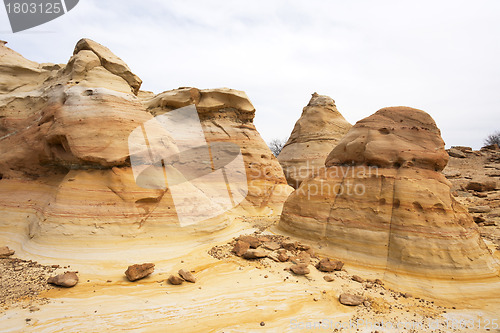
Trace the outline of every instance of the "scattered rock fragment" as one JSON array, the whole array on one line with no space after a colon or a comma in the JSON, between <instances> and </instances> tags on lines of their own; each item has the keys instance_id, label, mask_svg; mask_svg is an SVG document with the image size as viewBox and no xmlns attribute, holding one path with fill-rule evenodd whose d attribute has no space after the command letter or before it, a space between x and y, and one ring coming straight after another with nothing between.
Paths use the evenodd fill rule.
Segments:
<instances>
[{"instance_id":1,"label":"scattered rock fragment","mask_svg":"<svg viewBox=\"0 0 500 333\"><path fill-rule=\"evenodd\" d=\"M354 281L359 282L357 283L362 283L366 281L362 278L356 275L353 275L351 279Z\"/></svg>"},{"instance_id":2,"label":"scattered rock fragment","mask_svg":"<svg viewBox=\"0 0 500 333\"><path fill-rule=\"evenodd\" d=\"M243 254L243 258L248 259L256 259L263 258L267 257L269 253L267 251L254 249L249 249Z\"/></svg>"},{"instance_id":3,"label":"scattered rock fragment","mask_svg":"<svg viewBox=\"0 0 500 333\"><path fill-rule=\"evenodd\" d=\"M300 243L297 245L297 249L301 251L307 251L311 249L311 247L309 245Z\"/></svg>"},{"instance_id":4,"label":"scattered rock fragment","mask_svg":"<svg viewBox=\"0 0 500 333\"><path fill-rule=\"evenodd\" d=\"M362 296L350 294L348 293L344 293L340 295L339 300L341 304L351 306L357 306L363 303L364 302L364 298Z\"/></svg>"},{"instance_id":5,"label":"scattered rock fragment","mask_svg":"<svg viewBox=\"0 0 500 333\"><path fill-rule=\"evenodd\" d=\"M306 252L300 252L299 255L295 256L289 259L295 264L304 264L308 265L309 264L311 259L310 255Z\"/></svg>"},{"instance_id":6,"label":"scattered rock fragment","mask_svg":"<svg viewBox=\"0 0 500 333\"><path fill-rule=\"evenodd\" d=\"M279 258L279 254L276 252L271 252L273 253L269 253L267 257L276 262L281 262Z\"/></svg>"},{"instance_id":7,"label":"scattered rock fragment","mask_svg":"<svg viewBox=\"0 0 500 333\"><path fill-rule=\"evenodd\" d=\"M244 253L248 251L250 247L250 244L244 241L240 240L238 240L234 246L232 251L236 255L241 257Z\"/></svg>"},{"instance_id":8,"label":"scattered rock fragment","mask_svg":"<svg viewBox=\"0 0 500 333\"><path fill-rule=\"evenodd\" d=\"M126 269L125 274L129 280L130 281L135 281L146 277L153 273L155 265L152 263L145 263L143 264L136 264L129 266L127 270Z\"/></svg>"},{"instance_id":9,"label":"scattered rock fragment","mask_svg":"<svg viewBox=\"0 0 500 333\"><path fill-rule=\"evenodd\" d=\"M494 221L487 221L483 222L477 224L480 226L495 226L498 224Z\"/></svg>"},{"instance_id":10,"label":"scattered rock fragment","mask_svg":"<svg viewBox=\"0 0 500 333\"><path fill-rule=\"evenodd\" d=\"M467 184L467 190L470 190L478 192L494 191L496 188L496 182L494 181L472 181Z\"/></svg>"},{"instance_id":11,"label":"scattered rock fragment","mask_svg":"<svg viewBox=\"0 0 500 333\"><path fill-rule=\"evenodd\" d=\"M325 258L320 260L318 264L316 266L317 269L321 271L326 272L340 271L344 265L344 263L338 260L333 260L329 258Z\"/></svg>"},{"instance_id":12,"label":"scattered rock fragment","mask_svg":"<svg viewBox=\"0 0 500 333\"><path fill-rule=\"evenodd\" d=\"M77 272L66 272L53 277L51 277L46 281L50 284L68 288L73 287L77 284L79 279L76 273Z\"/></svg>"},{"instance_id":13,"label":"scattered rock fragment","mask_svg":"<svg viewBox=\"0 0 500 333\"><path fill-rule=\"evenodd\" d=\"M468 208L469 213L489 213L491 210L490 206L473 206Z\"/></svg>"},{"instance_id":14,"label":"scattered rock fragment","mask_svg":"<svg viewBox=\"0 0 500 333\"><path fill-rule=\"evenodd\" d=\"M452 148L447 150L449 156L456 158L465 158L468 156L465 153L455 148Z\"/></svg>"},{"instance_id":15,"label":"scattered rock fragment","mask_svg":"<svg viewBox=\"0 0 500 333\"><path fill-rule=\"evenodd\" d=\"M298 248L298 242L286 241L288 242L283 242L282 245L283 248L290 251L296 251Z\"/></svg>"},{"instance_id":16,"label":"scattered rock fragment","mask_svg":"<svg viewBox=\"0 0 500 333\"><path fill-rule=\"evenodd\" d=\"M305 275L310 273L310 271L307 265L305 264L294 264L290 269L294 274L299 275Z\"/></svg>"},{"instance_id":17,"label":"scattered rock fragment","mask_svg":"<svg viewBox=\"0 0 500 333\"><path fill-rule=\"evenodd\" d=\"M494 171L496 172L492 172L485 174L489 177L500 177L500 172L498 171Z\"/></svg>"},{"instance_id":18,"label":"scattered rock fragment","mask_svg":"<svg viewBox=\"0 0 500 333\"><path fill-rule=\"evenodd\" d=\"M276 242L264 242L262 246L267 249L273 251L277 250L281 248L280 244L279 244Z\"/></svg>"},{"instance_id":19,"label":"scattered rock fragment","mask_svg":"<svg viewBox=\"0 0 500 333\"><path fill-rule=\"evenodd\" d=\"M278 260L281 262L285 262L289 260L289 256L287 255L286 250L282 250L284 251L278 251Z\"/></svg>"},{"instance_id":20,"label":"scattered rock fragment","mask_svg":"<svg viewBox=\"0 0 500 333\"><path fill-rule=\"evenodd\" d=\"M473 151L471 147L463 146L452 146L451 149L459 150L460 151L466 153L473 153Z\"/></svg>"},{"instance_id":21,"label":"scattered rock fragment","mask_svg":"<svg viewBox=\"0 0 500 333\"><path fill-rule=\"evenodd\" d=\"M257 237L248 235L244 235L239 237L238 240L241 241L248 243L250 247L254 249L260 246L262 243Z\"/></svg>"},{"instance_id":22,"label":"scattered rock fragment","mask_svg":"<svg viewBox=\"0 0 500 333\"><path fill-rule=\"evenodd\" d=\"M494 150L499 150L499 145L497 144L491 144L493 145L488 145L481 148L481 151L486 150L491 150L496 151Z\"/></svg>"},{"instance_id":23,"label":"scattered rock fragment","mask_svg":"<svg viewBox=\"0 0 500 333\"><path fill-rule=\"evenodd\" d=\"M188 282L195 283L196 281L196 279L194 275L189 271L183 270L185 269L180 269L178 272L181 278Z\"/></svg>"},{"instance_id":24,"label":"scattered rock fragment","mask_svg":"<svg viewBox=\"0 0 500 333\"><path fill-rule=\"evenodd\" d=\"M334 280L334 278L333 277L329 275L325 275L324 277L323 275L323 279L327 282L333 282Z\"/></svg>"},{"instance_id":25,"label":"scattered rock fragment","mask_svg":"<svg viewBox=\"0 0 500 333\"><path fill-rule=\"evenodd\" d=\"M173 275L172 275L168 278L168 282L173 285L178 285L182 284L184 280L181 278L177 276Z\"/></svg>"},{"instance_id":26,"label":"scattered rock fragment","mask_svg":"<svg viewBox=\"0 0 500 333\"><path fill-rule=\"evenodd\" d=\"M7 258L11 256L15 253L15 251L10 249L6 246L2 246L4 247L0 247L0 258Z\"/></svg>"}]
</instances>

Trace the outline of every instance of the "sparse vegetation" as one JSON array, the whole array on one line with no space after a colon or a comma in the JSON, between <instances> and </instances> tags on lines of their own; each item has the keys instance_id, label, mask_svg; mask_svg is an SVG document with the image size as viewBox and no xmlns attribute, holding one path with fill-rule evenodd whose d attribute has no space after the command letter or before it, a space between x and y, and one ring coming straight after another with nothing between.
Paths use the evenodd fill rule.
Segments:
<instances>
[{"instance_id":1,"label":"sparse vegetation","mask_svg":"<svg viewBox=\"0 0 500 333\"><path fill-rule=\"evenodd\" d=\"M496 144L500 145L500 131L496 131L495 133L491 134L485 139L484 144L486 146L487 146L491 145Z\"/></svg>"},{"instance_id":2,"label":"sparse vegetation","mask_svg":"<svg viewBox=\"0 0 500 333\"><path fill-rule=\"evenodd\" d=\"M276 139L271 140L269 144L269 147L274 155L277 157L280 153L284 146L288 140L288 138L284 139L280 139L274 138Z\"/></svg>"}]
</instances>

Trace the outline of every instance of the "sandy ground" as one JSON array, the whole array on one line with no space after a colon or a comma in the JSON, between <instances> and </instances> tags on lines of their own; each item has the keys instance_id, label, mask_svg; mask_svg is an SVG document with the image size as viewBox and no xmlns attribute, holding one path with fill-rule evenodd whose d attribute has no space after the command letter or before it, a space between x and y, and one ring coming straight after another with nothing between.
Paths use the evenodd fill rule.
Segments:
<instances>
[{"instance_id":1,"label":"sandy ground","mask_svg":"<svg viewBox=\"0 0 500 333\"><path fill-rule=\"evenodd\" d=\"M274 221L261 220L242 222L246 228L233 235L224 235L225 240L197 247L185 255L165 260L155 260L156 270L151 276L133 283L128 281L123 274L127 265L123 265L121 272L102 266L102 271L89 269L79 260L65 260L66 268L79 270L80 282L76 287L68 289L56 287L31 295L28 303L22 301L23 295L16 301L11 297L0 313L3 332L100 332L104 331L161 332L329 332L335 331L358 332L486 332L484 325L489 324L492 332L492 314L487 311L454 306L408 294L403 290L390 290L379 283L354 281L348 265L341 271L326 273L318 271L313 264L320 259L312 257L310 267L311 273L306 276L298 276L289 271L291 262L276 262L268 258L248 260L235 256L231 251L234 238L242 234L273 235L265 228ZM37 278L15 279L16 283L36 285L38 289L49 288L43 281L48 276L65 271L64 266L56 270L48 266L33 265L36 269L32 274L22 271L22 277L33 276ZM194 284L187 283L177 286L167 284L166 279L180 268L192 269L198 281ZM369 303L354 307L342 305L338 300L340 294L346 292L363 295ZM21 273L14 271L16 265L4 264L2 269L19 277ZM333 282L325 282L324 275L332 276ZM284 236L273 236L280 240Z\"/></svg>"}]
</instances>

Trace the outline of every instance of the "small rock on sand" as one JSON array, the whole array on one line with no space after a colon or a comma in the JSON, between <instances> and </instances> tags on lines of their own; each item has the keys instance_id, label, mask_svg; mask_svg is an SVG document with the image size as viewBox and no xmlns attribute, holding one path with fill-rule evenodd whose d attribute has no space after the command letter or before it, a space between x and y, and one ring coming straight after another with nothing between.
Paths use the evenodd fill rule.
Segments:
<instances>
[{"instance_id":1,"label":"small rock on sand","mask_svg":"<svg viewBox=\"0 0 500 333\"><path fill-rule=\"evenodd\" d=\"M329 282L333 282L334 280L334 278L333 277L329 275L325 275L323 278L325 281Z\"/></svg>"},{"instance_id":2,"label":"small rock on sand","mask_svg":"<svg viewBox=\"0 0 500 333\"><path fill-rule=\"evenodd\" d=\"M240 257L249 250L250 246L250 244L241 240L238 240L234 246L232 251L236 254L234 255L240 256Z\"/></svg>"},{"instance_id":3,"label":"small rock on sand","mask_svg":"<svg viewBox=\"0 0 500 333\"><path fill-rule=\"evenodd\" d=\"M293 273L297 275L305 275L310 273L310 271L306 264L295 264L290 268Z\"/></svg>"},{"instance_id":4,"label":"small rock on sand","mask_svg":"<svg viewBox=\"0 0 500 333\"><path fill-rule=\"evenodd\" d=\"M344 293L340 295L339 300L341 304L351 306L357 306L363 303L364 302L364 298L362 296L350 294L348 293Z\"/></svg>"},{"instance_id":5,"label":"small rock on sand","mask_svg":"<svg viewBox=\"0 0 500 333\"><path fill-rule=\"evenodd\" d=\"M15 253L15 251L10 249L6 246L2 246L4 247L0 247L0 258L7 258L11 256Z\"/></svg>"},{"instance_id":6,"label":"small rock on sand","mask_svg":"<svg viewBox=\"0 0 500 333\"><path fill-rule=\"evenodd\" d=\"M129 280L130 281L135 281L146 277L153 273L155 265L152 263L146 263L142 264L136 264L129 266L125 273L125 274Z\"/></svg>"},{"instance_id":7,"label":"small rock on sand","mask_svg":"<svg viewBox=\"0 0 500 333\"><path fill-rule=\"evenodd\" d=\"M79 279L76 273L77 272L65 272L64 274L60 274L56 276L52 277L51 277L46 281L50 284L51 284L68 288L75 286L78 282Z\"/></svg>"},{"instance_id":8,"label":"small rock on sand","mask_svg":"<svg viewBox=\"0 0 500 333\"><path fill-rule=\"evenodd\" d=\"M189 271L187 271L183 269L182 269L178 271L178 272L181 278L188 282L195 283L196 281L196 279L194 275Z\"/></svg>"},{"instance_id":9,"label":"small rock on sand","mask_svg":"<svg viewBox=\"0 0 500 333\"><path fill-rule=\"evenodd\" d=\"M178 285L182 284L184 280L181 278L177 276L173 275L172 275L168 278L168 282L173 285Z\"/></svg>"},{"instance_id":10,"label":"small rock on sand","mask_svg":"<svg viewBox=\"0 0 500 333\"><path fill-rule=\"evenodd\" d=\"M317 269L321 271L326 272L340 271L344 265L344 263L338 260L333 260L329 258L325 258L320 260L316 266Z\"/></svg>"},{"instance_id":11,"label":"small rock on sand","mask_svg":"<svg viewBox=\"0 0 500 333\"><path fill-rule=\"evenodd\" d=\"M356 275L353 275L351 279L354 281L361 283L365 282L366 281L362 278Z\"/></svg>"}]
</instances>

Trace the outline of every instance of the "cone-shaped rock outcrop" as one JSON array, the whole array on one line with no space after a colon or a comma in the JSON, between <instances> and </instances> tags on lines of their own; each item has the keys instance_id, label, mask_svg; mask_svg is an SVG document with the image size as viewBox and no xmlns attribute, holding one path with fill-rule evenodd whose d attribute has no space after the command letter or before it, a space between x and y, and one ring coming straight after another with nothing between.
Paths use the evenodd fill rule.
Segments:
<instances>
[{"instance_id":1,"label":"cone-shaped rock outcrop","mask_svg":"<svg viewBox=\"0 0 500 333\"><path fill-rule=\"evenodd\" d=\"M303 180L312 176L316 173L323 167L327 156L340 140L349 130L351 126L337 109L335 102L332 98L314 93L308 104L303 110L301 117L296 123L294 128L287 142L278 156L278 159L284 171L289 185L297 188Z\"/></svg>"}]
</instances>

